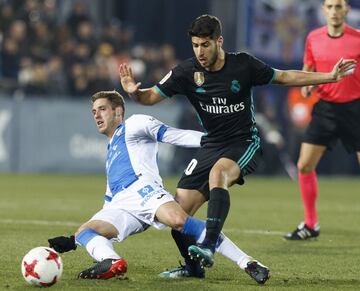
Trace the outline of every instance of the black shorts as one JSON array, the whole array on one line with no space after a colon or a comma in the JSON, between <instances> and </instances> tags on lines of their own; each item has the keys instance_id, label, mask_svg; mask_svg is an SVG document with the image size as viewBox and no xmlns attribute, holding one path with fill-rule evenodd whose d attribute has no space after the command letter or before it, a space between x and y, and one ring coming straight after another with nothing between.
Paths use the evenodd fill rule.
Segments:
<instances>
[{"instance_id":1,"label":"black shorts","mask_svg":"<svg viewBox=\"0 0 360 291\"><path fill-rule=\"evenodd\" d=\"M307 143L325 146L330 149L335 145L339 138L348 152L356 152L360 151L360 99L358 99L353 101L345 103L334 103L321 100L315 104L312 113L312 119L308 127L303 141Z\"/></svg>"},{"instance_id":2,"label":"black shorts","mask_svg":"<svg viewBox=\"0 0 360 291\"><path fill-rule=\"evenodd\" d=\"M236 162L239 166L241 171L241 175L237 183L241 185L244 183L243 177L248 174L254 172L261 158L262 154L259 137L255 136L252 140L244 141L223 145L214 145L201 147L194 158L190 162L184 172L178 184L177 188L197 190L201 192L209 200L209 173L214 164L221 158L227 158Z\"/></svg>"}]
</instances>

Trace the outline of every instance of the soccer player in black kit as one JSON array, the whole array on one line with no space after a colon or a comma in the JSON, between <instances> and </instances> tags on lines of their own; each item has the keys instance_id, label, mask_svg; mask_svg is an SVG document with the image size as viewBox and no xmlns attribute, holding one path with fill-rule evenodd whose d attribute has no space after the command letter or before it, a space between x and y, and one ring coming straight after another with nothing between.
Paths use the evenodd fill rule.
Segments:
<instances>
[{"instance_id":1,"label":"soccer player in black kit","mask_svg":"<svg viewBox=\"0 0 360 291\"><path fill-rule=\"evenodd\" d=\"M351 72L356 64L353 60L339 60L331 72L324 73L274 69L256 58L246 53L227 53L222 48L221 23L217 17L209 15L202 15L195 19L191 25L189 34L195 56L184 61L174 68L156 85L151 88L140 89L141 83L135 83L131 69L127 64L121 64L119 70L120 80L123 88L133 100L145 105L151 105L178 94L185 95L196 110L206 134L202 139L201 148L185 170L178 184L176 199L187 213L193 215L204 202L208 201L206 228L206 236L203 245L197 245L176 231L171 231L186 264L177 277L203 277L203 270L198 268L199 260L202 266L209 267L213 265L213 253L230 207L229 187L237 183L242 184L244 176L253 172L261 155L260 139L256 126L252 90L253 86L272 84L291 86L313 85L338 81ZM257 282L263 285L269 277L269 269L252 261L244 271L253 273ZM194 263L190 258L198 259ZM179 268L173 272L179 272Z\"/></svg>"}]
</instances>

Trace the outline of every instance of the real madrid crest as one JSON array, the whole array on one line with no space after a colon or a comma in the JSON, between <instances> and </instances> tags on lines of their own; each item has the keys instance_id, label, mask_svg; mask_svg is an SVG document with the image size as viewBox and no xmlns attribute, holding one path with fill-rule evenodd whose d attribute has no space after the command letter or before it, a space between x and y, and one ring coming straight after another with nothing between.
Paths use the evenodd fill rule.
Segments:
<instances>
[{"instance_id":1,"label":"real madrid crest","mask_svg":"<svg viewBox=\"0 0 360 291\"><path fill-rule=\"evenodd\" d=\"M197 86L202 86L205 80L204 77L204 73L202 72L194 72L194 81Z\"/></svg>"}]
</instances>

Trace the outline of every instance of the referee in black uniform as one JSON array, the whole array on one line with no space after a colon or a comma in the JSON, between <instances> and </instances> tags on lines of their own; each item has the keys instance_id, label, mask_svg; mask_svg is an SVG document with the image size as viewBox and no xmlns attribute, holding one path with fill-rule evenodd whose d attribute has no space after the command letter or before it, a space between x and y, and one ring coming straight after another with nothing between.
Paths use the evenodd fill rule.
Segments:
<instances>
[{"instance_id":1,"label":"referee in black uniform","mask_svg":"<svg viewBox=\"0 0 360 291\"><path fill-rule=\"evenodd\" d=\"M226 219L230 205L230 200L228 188L235 183L243 183L243 177L254 171L261 155L261 148L259 135L256 127L252 87L271 83L289 86L313 85L338 81L351 72L355 65L355 61L351 60L344 61L340 60L334 67L332 71L327 73L309 72L294 70L276 70L247 53L227 53L222 49L223 41L221 34L221 23L217 17L209 15L202 15L195 19L191 25L189 32L194 53L194 57L184 61L174 68L156 85L151 88L140 89L141 83L136 83L133 77L131 69L127 64L121 64L119 70L120 78L122 86L132 99L145 105L151 105L177 94L185 95L189 100L196 110L200 121L206 133L202 140L202 147L186 168L178 184L176 199L188 214L193 215L202 204L208 200L208 208L206 226L206 237L204 243L200 246L192 245L187 249L190 242L179 233L171 232L188 266L192 271L189 276L198 277L198 269L196 264L190 266L191 262L187 256L187 250L192 257L199 258L203 266L210 267L213 263L213 255L217 240ZM260 273L259 283L265 282L268 278L268 270L261 270L260 266L254 266Z\"/></svg>"}]
</instances>

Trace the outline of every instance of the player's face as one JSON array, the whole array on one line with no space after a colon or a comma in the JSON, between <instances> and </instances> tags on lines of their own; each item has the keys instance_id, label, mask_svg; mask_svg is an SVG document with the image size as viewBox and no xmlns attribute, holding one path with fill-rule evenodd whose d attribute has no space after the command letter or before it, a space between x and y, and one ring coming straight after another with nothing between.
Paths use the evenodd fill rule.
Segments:
<instances>
[{"instance_id":1,"label":"player's face","mask_svg":"<svg viewBox=\"0 0 360 291\"><path fill-rule=\"evenodd\" d=\"M346 14L347 14L349 10L349 6L347 4L345 0L325 0L323 4L323 12L326 19L328 25L335 27L341 27L343 24L345 20Z\"/></svg>"},{"instance_id":2,"label":"player's face","mask_svg":"<svg viewBox=\"0 0 360 291\"><path fill-rule=\"evenodd\" d=\"M203 67L211 70L212 68L215 64L218 58L220 49L222 44L222 38L221 36L218 40L214 40L208 37L198 37L194 36L191 38L193 50L196 57L201 66Z\"/></svg>"},{"instance_id":3,"label":"player's face","mask_svg":"<svg viewBox=\"0 0 360 291\"><path fill-rule=\"evenodd\" d=\"M122 109L119 107L115 109L112 109L110 101L105 98L101 98L96 100L93 104L92 109L93 116L97 127L100 133L104 134L110 138L111 138L116 129L122 120L121 114Z\"/></svg>"}]
</instances>

